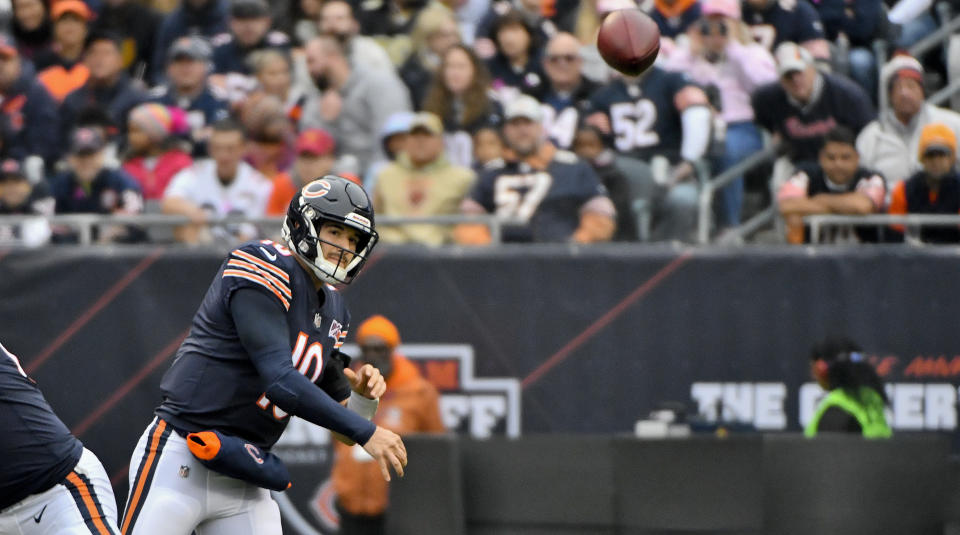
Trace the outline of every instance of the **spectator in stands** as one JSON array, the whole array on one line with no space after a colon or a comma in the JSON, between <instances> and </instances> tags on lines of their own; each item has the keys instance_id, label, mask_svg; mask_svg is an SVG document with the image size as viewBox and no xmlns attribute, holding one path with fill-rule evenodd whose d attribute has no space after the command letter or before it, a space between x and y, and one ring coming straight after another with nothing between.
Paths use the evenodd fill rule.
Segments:
<instances>
[{"instance_id":1,"label":"spectator in stands","mask_svg":"<svg viewBox=\"0 0 960 535\"><path fill-rule=\"evenodd\" d=\"M51 12L53 23L53 42L49 50L38 52L34 58L34 65L38 73L37 78L57 101L61 102L71 92L82 86L89 78L89 70L83 62L83 54L88 32L88 24L94 15L82 0L63 0L55 4Z\"/></svg>"},{"instance_id":2,"label":"spectator in stands","mask_svg":"<svg viewBox=\"0 0 960 535\"><path fill-rule=\"evenodd\" d=\"M168 81L163 85L157 86L150 91L150 100L169 106L177 107L186 111L190 131L189 139L193 144L193 156L198 157L206 156L206 141L209 137L211 125L229 116L228 104L224 93L208 83L208 75L212 50L210 46L202 37L182 37L175 41L169 50L169 62L166 68Z\"/></svg>"},{"instance_id":3,"label":"spectator in stands","mask_svg":"<svg viewBox=\"0 0 960 535\"><path fill-rule=\"evenodd\" d=\"M787 239L788 243L802 243L806 241L803 217L808 215L825 214L864 215L883 211L886 192L886 186L883 176L874 171L860 166L860 160L855 147L855 137L848 127L836 126L824 136L824 143L820 150L817 164L805 164L798 167L795 174L782 185L777 196L780 212L786 223ZM834 236L828 236L826 241L878 241L876 228L835 228Z\"/></svg>"},{"instance_id":4,"label":"spectator in stands","mask_svg":"<svg viewBox=\"0 0 960 535\"><path fill-rule=\"evenodd\" d=\"M155 103L145 103L134 108L129 115L127 131L127 146L129 157L122 166L139 184L146 201L159 201L169 183L176 174L192 164L192 159L173 136L175 125L176 113L166 106ZM182 109L175 112L182 114Z\"/></svg>"},{"instance_id":5,"label":"spectator in stands","mask_svg":"<svg viewBox=\"0 0 960 535\"><path fill-rule=\"evenodd\" d=\"M123 39L124 67L130 75L136 78L142 78L154 71L151 63L156 56L154 48L161 19L160 15L150 7L134 0L105 0L93 24L94 31L117 33Z\"/></svg>"},{"instance_id":6,"label":"spectator in stands","mask_svg":"<svg viewBox=\"0 0 960 535\"><path fill-rule=\"evenodd\" d=\"M21 161L32 155L42 157L49 169L61 154L57 143L59 120L56 103L42 84L25 72L21 59L13 42L8 36L0 35L0 115L5 117L5 127L3 149L5 154Z\"/></svg>"},{"instance_id":7,"label":"spectator in stands","mask_svg":"<svg viewBox=\"0 0 960 535\"><path fill-rule=\"evenodd\" d=\"M357 342L360 347L360 354L356 360L356 369L368 363L378 369L386 381L387 393L381 397L373 422L402 435L413 433L441 433L445 431L439 408L439 396L435 387L423 377L416 366L397 351L400 340L399 331L393 323L383 316L375 315L361 323L357 330ZM331 479L336 498L336 506L340 519L339 533L343 535L385 535L385 513L388 507L389 487L381 475L379 466L359 445L349 446L337 441Z\"/></svg>"},{"instance_id":8,"label":"spectator in stands","mask_svg":"<svg viewBox=\"0 0 960 535\"><path fill-rule=\"evenodd\" d=\"M347 0L325 0L322 5L320 13L319 28L320 34L330 36L338 40L346 52L352 68L391 72L395 71L395 67L383 47L370 37L359 34L360 26L354 15L353 8Z\"/></svg>"},{"instance_id":9,"label":"spectator in stands","mask_svg":"<svg viewBox=\"0 0 960 535\"><path fill-rule=\"evenodd\" d=\"M362 68L352 68L339 42L335 38L323 36L310 41L306 48L308 68L317 86L322 92L307 101L300 124L300 129L321 128L330 132L336 140L342 154L352 155L357 161L355 169L342 169L362 176L371 163L384 157L379 142L379 135L387 119L395 112L410 110L409 97L406 88L396 75Z\"/></svg>"},{"instance_id":10,"label":"spectator in stands","mask_svg":"<svg viewBox=\"0 0 960 535\"><path fill-rule=\"evenodd\" d=\"M494 213L501 218L520 222L504 229L503 240L515 242L562 242L591 243L609 241L615 232L615 208L591 166L571 152L558 150L543 138L542 113L539 102L524 94L507 104L503 132L507 147L503 161L489 164L478 179L473 189L461 206L461 211L466 215ZM455 230L455 238L459 243L471 245L487 244L491 239L488 228L481 224L461 224Z\"/></svg>"},{"instance_id":11,"label":"spectator in stands","mask_svg":"<svg viewBox=\"0 0 960 535\"><path fill-rule=\"evenodd\" d=\"M690 27L701 18L701 5L697 0L654 0L653 9L648 13L657 24L662 38L674 40L685 34Z\"/></svg>"},{"instance_id":12,"label":"spectator in stands","mask_svg":"<svg viewBox=\"0 0 960 535\"><path fill-rule=\"evenodd\" d=\"M179 38L185 36L196 36L210 39L219 34L229 31L228 21L229 9L229 0L181 0L181 4L166 16L161 23L157 36L152 65L153 69L152 79L154 83L161 83L168 52L175 41Z\"/></svg>"},{"instance_id":13,"label":"spectator in stands","mask_svg":"<svg viewBox=\"0 0 960 535\"><path fill-rule=\"evenodd\" d=\"M458 44L450 47L443 56L440 67L432 82L422 109L440 116L444 123L447 153L453 163L465 166L472 166L472 134L478 129L484 126L498 126L502 112L500 106L489 94L490 83L489 72L469 46Z\"/></svg>"},{"instance_id":14,"label":"spectator in stands","mask_svg":"<svg viewBox=\"0 0 960 535\"><path fill-rule=\"evenodd\" d=\"M27 215L50 216L54 214L55 202L45 180L34 184L29 181L20 163L14 159L5 159L0 164L0 215ZM46 244L51 236L50 226L44 218L38 218L18 224L0 224L0 243L6 244L15 243L32 247Z\"/></svg>"},{"instance_id":15,"label":"spectator in stands","mask_svg":"<svg viewBox=\"0 0 960 535\"><path fill-rule=\"evenodd\" d=\"M776 135L788 144L789 155L793 164L815 160L823 142L823 136L837 124L846 126L857 134L876 116L870 98L861 87L842 76L820 73L815 66L813 57L808 50L794 43L787 42L778 47L775 55L778 66L779 81L762 86L753 93L751 100L757 123Z\"/></svg>"},{"instance_id":16,"label":"spectator in stands","mask_svg":"<svg viewBox=\"0 0 960 535\"><path fill-rule=\"evenodd\" d=\"M406 150L399 155L395 162L389 164L379 172L372 196L375 212L383 216L417 217L458 214L460 205L473 185L475 177L474 172L468 168L453 164L444 155L443 126L438 116L428 112L420 112L412 120ZM380 234L383 243L417 243L434 246L450 243L452 239L452 227L448 225L414 224L381 227Z\"/></svg>"},{"instance_id":17,"label":"spectator in stands","mask_svg":"<svg viewBox=\"0 0 960 535\"><path fill-rule=\"evenodd\" d=\"M857 138L857 148L865 165L883 173L892 189L895 184L907 178L920 168L918 157L918 147L921 131L927 124L942 123L948 126L956 135L960 137L960 114L925 102L924 71L920 62L909 56L897 55L886 64L881 73L881 85L886 91L881 97L879 117L866 126Z\"/></svg>"},{"instance_id":18,"label":"spectator in stands","mask_svg":"<svg viewBox=\"0 0 960 535\"><path fill-rule=\"evenodd\" d=\"M52 38L52 26L49 16L47 3L43 0L14 0L10 3L12 8L11 33L17 45L17 50L21 57L32 61L37 53L49 50Z\"/></svg>"},{"instance_id":19,"label":"spectator in stands","mask_svg":"<svg viewBox=\"0 0 960 535\"><path fill-rule=\"evenodd\" d=\"M234 0L231 5L229 23L230 31L216 36L212 39L213 49L213 72L210 82L226 90L230 102L240 103L256 86L256 81L252 74L250 63L251 54L261 50L276 49L288 52L290 43L288 36L280 32L270 30L271 24L270 11L266 0Z\"/></svg>"},{"instance_id":20,"label":"spectator in stands","mask_svg":"<svg viewBox=\"0 0 960 535\"><path fill-rule=\"evenodd\" d=\"M115 34L104 34L91 33L85 48L84 61L89 71L89 77L85 84L67 95L61 108L61 129L64 133L63 139L67 139L68 132L77 125L77 117L85 108L96 107L105 110L115 126L120 130L121 137L123 137L128 113L132 108L148 99L148 94L138 81L132 80L123 70L122 42Z\"/></svg>"},{"instance_id":21,"label":"spectator in stands","mask_svg":"<svg viewBox=\"0 0 960 535\"><path fill-rule=\"evenodd\" d=\"M831 58L828 42L825 37L823 26L818 13L811 4L803 0L743 0L743 21L750 26L754 38L769 51L776 51L781 44L788 42L797 43L809 52L812 57L828 66Z\"/></svg>"},{"instance_id":22,"label":"spectator in stands","mask_svg":"<svg viewBox=\"0 0 960 535\"><path fill-rule=\"evenodd\" d=\"M510 101L518 92L533 94L540 93L545 82L545 75L542 69L542 44L528 21L519 10L511 10L497 19L493 27L493 35L497 53L487 61L494 91L498 93L502 102Z\"/></svg>"},{"instance_id":23,"label":"spectator in stands","mask_svg":"<svg viewBox=\"0 0 960 535\"><path fill-rule=\"evenodd\" d=\"M865 438L875 439L892 437L892 432L886 420L885 411L889 402L881 379L874 368L866 359L860 347L850 339L841 337L829 337L813 346L810 356L812 376L827 393L818 405L804 432L807 437L814 437L820 434L833 432L862 434Z\"/></svg>"},{"instance_id":24,"label":"spectator in stands","mask_svg":"<svg viewBox=\"0 0 960 535\"><path fill-rule=\"evenodd\" d=\"M409 90L414 109L418 110L422 109L431 80L439 68L443 55L447 49L461 41L460 33L455 19L448 8L438 6L426 9L418 16L411 37L413 51L399 69L399 74Z\"/></svg>"},{"instance_id":25,"label":"spectator in stands","mask_svg":"<svg viewBox=\"0 0 960 535\"><path fill-rule=\"evenodd\" d=\"M632 203L633 199L630 183L623 170L617 164L617 157L610 145L609 140L597 127L582 124L577 130L572 144L574 152L592 165L602 183L607 190L617 212L617 221L616 230L613 236L613 241L636 241L638 237L636 219L633 215Z\"/></svg>"},{"instance_id":26,"label":"spectator in stands","mask_svg":"<svg viewBox=\"0 0 960 535\"><path fill-rule=\"evenodd\" d=\"M291 37L296 45L302 45L311 39L319 35L319 27L320 13L322 4L321 0L300 0L294 7L295 11L298 7L300 9L296 14Z\"/></svg>"},{"instance_id":27,"label":"spectator in stands","mask_svg":"<svg viewBox=\"0 0 960 535\"><path fill-rule=\"evenodd\" d=\"M606 135L614 135L614 148L620 154L636 160L627 176L633 183L636 198L648 213L651 224L650 238L654 240L691 240L697 222L699 177L695 167L703 163L711 138L713 120L706 93L685 74L666 71L655 65L639 77L619 77L599 89L591 96L588 106L587 123L596 126Z\"/></svg>"},{"instance_id":28,"label":"spectator in stands","mask_svg":"<svg viewBox=\"0 0 960 535\"><path fill-rule=\"evenodd\" d=\"M355 15L359 22L362 35L378 36L382 38L409 35L418 14L426 7L436 0L381 0L374 2L361 2Z\"/></svg>"},{"instance_id":29,"label":"spectator in stands","mask_svg":"<svg viewBox=\"0 0 960 535\"><path fill-rule=\"evenodd\" d=\"M161 207L164 213L188 216L192 223L176 229L175 234L178 241L190 244L209 243L215 240L231 243L248 240L257 237L256 227L241 223L210 228L206 225L209 220L229 216L240 216L244 218L255 218L264 216L272 186L271 182L243 160L246 138L243 127L233 120L225 119L214 124L208 147L210 158L197 161L176 175L165 192Z\"/></svg>"},{"instance_id":30,"label":"spectator in stands","mask_svg":"<svg viewBox=\"0 0 960 535\"><path fill-rule=\"evenodd\" d=\"M703 17L689 29L685 46L681 44L662 64L664 69L686 73L701 86L715 88L719 96L718 108L725 126L722 154L713 165L717 173L722 172L763 148L762 134L754 122L754 112L750 104L750 94L759 86L776 81L777 75L775 60L768 51L754 41L740 19L740 6L738 0L703 0L701 9ZM739 224L743 193L743 180L742 175L719 193L719 227L731 227Z\"/></svg>"},{"instance_id":31,"label":"spectator in stands","mask_svg":"<svg viewBox=\"0 0 960 535\"><path fill-rule=\"evenodd\" d=\"M239 116L248 138L248 145L245 160L257 170L271 180L291 166L294 158L295 129L285 113L284 104L278 98L258 91L245 100L239 110Z\"/></svg>"},{"instance_id":32,"label":"spectator in stands","mask_svg":"<svg viewBox=\"0 0 960 535\"><path fill-rule=\"evenodd\" d=\"M104 161L106 141L101 132L93 128L83 127L75 130L70 137L70 149L67 159L67 170L51 178L51 189L56 201L56 213L61 214L83 213L132 215L143 212L143 201L140 189L135 180L123 170L106 167ZM142 231L129 227L118 226L103 229L95 238L98 242L120 242L139 241L143 239ZM72 230L54 229L55 237L58 241L75 241L77 237Z\"/></svg>"},{"instance_id":33,"label":"spectator in stands","mask_svg":"<svg viewBox=\"0 0 960 535\"><path fill-rule=\"evenodd\" d=\"M275 49L264 49L251 54L250 61L254 76L258 83L258 90L276 98L283 103L284 111L293 126L298 123L302 115L302 111L308 97L302 86L292 84L292 61L289 53Z\"/></svg>"},{"instance_id":34,"label":"spectator in stands","mask_svg":"<svg viewBox=\"0 0 960 535\"><path fill-rule=\"evenodd\" d=\"M819 14L825 35L829 42L834 44L843 42L848 49L846 58L836 58L841 48L834 45L833 57L849 64L849 76L859 84L876 104L877 92L877 62L872 49L874 39L884 38L887 27L882 2L874 0L821 0L810 3Z\"/></svg>"},{"instance_id":35,"label":"spectator in stands","mask_svg":"<svg viewBox=\"0 0 960 535\"><path fill-rule=\"evenodd\" d=\"M497 28L500 18L512 11L518 13L523 19L526 25L531 31L534 40L539 43L546 43L558 30L557 25L544 15L550 10L550 4L537 0L493 0L485 14L478 23L475 31L476 38L473 44L478 56L486 61L496 53ZM567 16L575 16L575 8L576 2L562 2L558 4L568 4ZM553 2L553 8L557 7L558 2ZM565 27L563 31L569 31L571 27Z\"/></svg>"},{"instance_id":36,"label":"spectator in stands","mask_svg":"<svg viewBox=\"0 0 960 535\"><path fill-rule=\"evenodd\" d=\"M544 106L544 127L549 139L560 149L569 149L572 145L574 136L578 125L582 119L582 112L588 104L589 98L598 88L597 84L586 78L581 73L583 61L580 55L580 43L572 34L561 32L552 37L547 44L543 58L543 66L546 77L546 81L534 95Z\"/></svg>"},{"instance_id":37,"label":"spectator in stands","mask_svg":"<svg viewBox=\"0 0 960 535\"><path fill-rule=\"evenodd\" d=\"M385 157L372 163L369 167L363 179L363 185L367 191L373 192L378 174L385 166L395 161L398 155L406 150L406 145L409 138L409 128L415 113L408 111L393 113L384 125L380 135L380 141Z\"/></svg>"},{"instance_id":38,"label":"spectator in stands","mask_svg":"<svg viewBox=\"0 0 960 535\"><path fill-rule=\"evenodd\" d=\"M951 128L941 123L931 123L923 127L918 146L918 156L923 168L906 180L898 183L893 189L889 209L890 214L960 214L960 176L956 165L957 137ZM941 243L960 243L960 229L953 227L923 227L920 233L920 240L924 242ZM903 232L903 226L895 226L894 230Z\"/></svg>"},{"instance_id":39,"label":"spectator in stands","mask_svg":"<svg viewBox=\"0 0 960 535\"><path fill-rule=\"evenodd\" d=\"M499 128L492 126L485 126L476 130L472 138L473 148L473 152L474 170L479 172L488 164L502 158L504 149L504 143Z\"/></svg>"},{"instance_id":40,"label":"spectator in stands","mask_svg":"<svg viewBox=\"0 0 960 535\"><path fill-rule=\"evenodd\" d=\"M273 181L273 188L268 202L267 215L286 215L292 197L308 183L318 178L332 173L336 164L335 149L335 141L329 133L320 129L309 129L300 133L295 144L296 158L290 173L279 173Z\"/></svg>"}]
</instances>

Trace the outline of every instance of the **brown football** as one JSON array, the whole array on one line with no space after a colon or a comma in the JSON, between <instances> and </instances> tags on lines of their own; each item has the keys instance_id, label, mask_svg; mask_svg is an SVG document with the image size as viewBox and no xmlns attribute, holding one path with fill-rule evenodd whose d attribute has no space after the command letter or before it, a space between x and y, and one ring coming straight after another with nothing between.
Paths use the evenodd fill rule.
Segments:
<instances>
[{"instance_id":1,"label":"brown football","mask_svg":"<svg viewBox=\"0 0 960 535\"><path fill-rule=\"evenodd\" d=\"M621 9L609 13L604 19L600 27L597 40L598 51L606 63L618 71L629 76L638 76L648 69L656 60L660 47L660 35L657 23L639 9Z\"/></svg>"}]
</instances>

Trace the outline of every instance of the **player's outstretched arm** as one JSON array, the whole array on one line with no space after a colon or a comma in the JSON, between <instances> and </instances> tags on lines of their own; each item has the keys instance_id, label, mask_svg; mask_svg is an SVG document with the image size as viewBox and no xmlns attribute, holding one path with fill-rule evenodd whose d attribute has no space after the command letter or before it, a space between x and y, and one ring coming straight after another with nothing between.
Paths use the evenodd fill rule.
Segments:
<instances>
[{"instance_id":1,"label":"player's outstretched arm","mask_svg":"<svg viewBox=\"0 0 960 535\"><path fill-rule=\"evenodd\" d=\"M376 430L376 426L364 418L342 406L293 367L290 357L291 351L288 339L288 327L285 313L274 298L256 289L250 288L240 288L231 296L230 309L241 342L247 351L263 382L265 392L270 401L286 412L300 417L310 422L341 434L361 445L366 445Z\"/></svg>"},{"instance_id":2,"label":"player's outstretched arm","mask_svg":"<svg viewBox=\"0 0 960 535\"><path fill-rule=\"evenodd\" d=\"M362 447L379 463L383 477L386 481L390 481L390 466L398 476L403 477L404 473L404 468L407 464L407 455L405 447L399 435L378 425L372 437Z\"/></svg>"}]
</instances>

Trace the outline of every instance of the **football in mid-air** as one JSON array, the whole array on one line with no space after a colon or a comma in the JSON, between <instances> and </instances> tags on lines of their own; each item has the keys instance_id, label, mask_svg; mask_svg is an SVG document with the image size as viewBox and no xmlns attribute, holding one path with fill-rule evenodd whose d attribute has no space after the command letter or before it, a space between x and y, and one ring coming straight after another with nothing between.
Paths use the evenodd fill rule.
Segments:
<instances>
[{"instance_id":1,"label":"football in mid-air","mask_svg":"<svg viewBox=\"0 0 960 535\"><path fill-rule=\"evenodd\" d=\"M648 69L656 60L660 47L660 34L657 23L639 9L621 9L609 13L602 21L597 38L597 45L601 56L608 65L627 76L638 76Z\"/></svg>"}]
</instances>

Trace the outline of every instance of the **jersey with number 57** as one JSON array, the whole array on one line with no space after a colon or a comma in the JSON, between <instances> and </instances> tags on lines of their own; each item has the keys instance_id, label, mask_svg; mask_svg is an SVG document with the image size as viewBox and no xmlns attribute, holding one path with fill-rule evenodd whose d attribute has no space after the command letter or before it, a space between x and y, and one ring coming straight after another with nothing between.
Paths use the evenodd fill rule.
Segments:
<instances>
[{"instance_id":1,"label":"jersey with number 57","mask_svg":"<svg viewBox=\"0 0 960 535\"><path fill-rule=\"evenodd\" d=\"M342 297L335 288L326 284L318 293L311 278L285 246L268 240L248 243L232 251L222 265L194 317L190 333L179 348L174 362L163 378L161 385L163 401L156 413L176 428L189 432L212 429L239 437L267 450L279 439L290 417L264 395L264 385L238 335L230 311L230 298L240 288L252 288L269 296L286 313L293 366L339 403L349 397L350 387L342 372L342 365L333 357L346 338L350 317Z\"/></svg>"},{"instance_id":2,"label":"jersey with number 57","mask_svg":"<svg viewBox=\"0 0 960 535\"><path fill-rule=\"evenodd\" d=\"M578 227L581 212L597 198L609 202L607 192L590 165L571 152L556 149L548 144L541 147L540 153L533 160L545 164L537 167L525 161L512 161L496 160L488 164L477 180L471 193L462 206L466 213L486 212L495 214L501 218L515 221L520 224L504 226L502 239L509 242L556 242L567 241Z\"/></svg>"},{"instance_id":3,"label":"jersey with number 57","mask_svg":"<svg viewBox=\"0 0 960 535\"><path fill-rule=\"evenodd\" d=\"M681 113L689 103L684 102L685 95L684 88L691 86L696 87L695 83L683 73L666 71L654 65L639 79L628 81L619 77L597 90L590 98L586 115L601 111L608 116L615 149L619 153L646 160L656 155L666 156L671 162L678 160L683 137Z\"/></svg>"}]
</instances>

